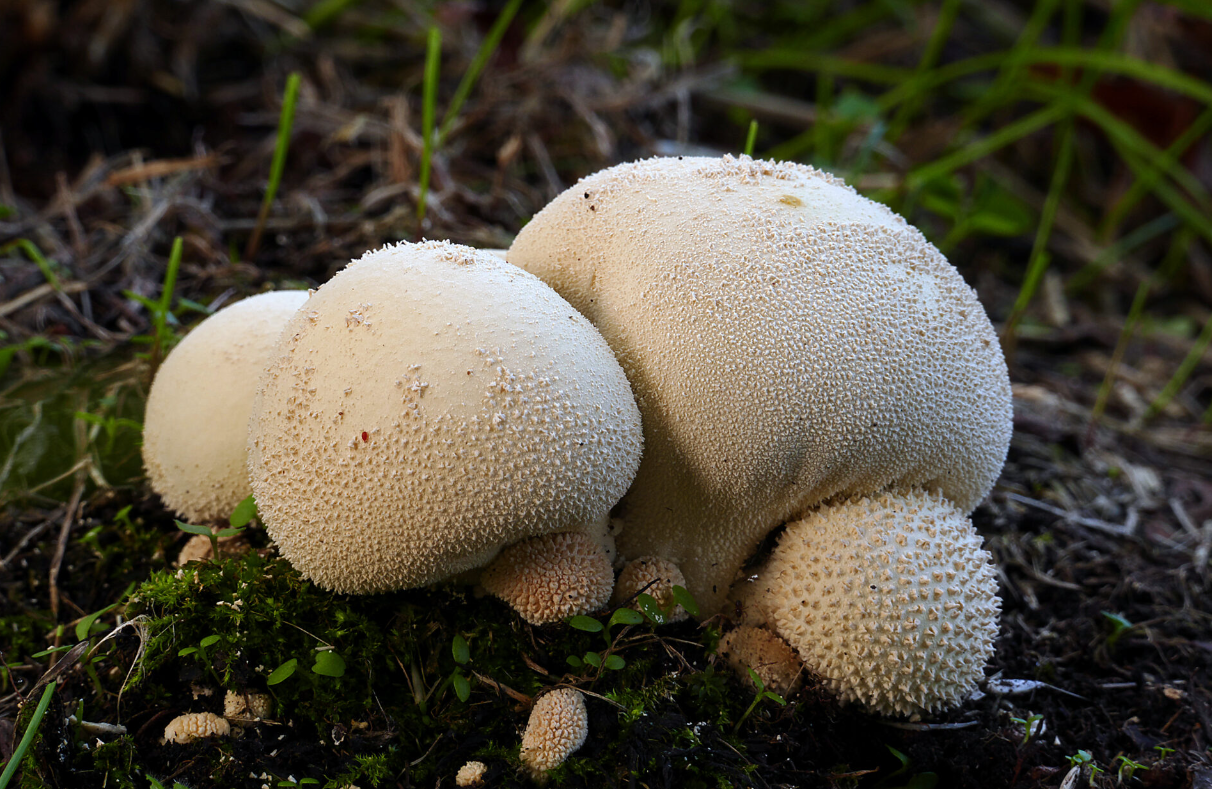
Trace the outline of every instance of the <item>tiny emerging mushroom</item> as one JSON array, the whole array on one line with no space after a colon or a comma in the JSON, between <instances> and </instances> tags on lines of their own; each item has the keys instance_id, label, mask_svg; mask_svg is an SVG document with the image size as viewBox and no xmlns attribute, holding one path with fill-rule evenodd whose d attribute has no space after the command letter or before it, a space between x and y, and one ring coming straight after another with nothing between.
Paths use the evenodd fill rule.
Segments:
<instances>
[{"instance_id":1,"label":"tiny emerging mushroom","mask_svg":"<svg viewBox=\"0 0 1212 789\"><path fill-rule=\"evenodd\" d=\"M627 564L619 575L611 600L613 606L623 605L634 595L645 593L651 595L662 610L671 611L666 621L675 622L685 620L689 615L682 606L677 604L673 594L673 585L685 587L686 581L678 567L669 560L655 556L646 556L636 558ZM632 607L638 607L633 601Z\"/></svg>"},{"instance_id":2,"label":"tiny emerging mushroom","mask_svg":"<svg viewBox=\"0 0 1212 789\"><path fill-rule=\"evenodd\" d=\"M250 722L270 717L273 709L273 700L269 695L252 691L242 692L227 690L224 699L224 717L238 724Z\"/></svg>"},{"instance_id":3,"label":"tiny emerging mushroom","mask_svg":"<svg viewBox=\"0 0 1212 789\"><path fill-rule=\"evenodd\" d=\"M579 532L565 532L530 538L506 549L485 569L480 582L487 591L508 603L527 621L536 625L558 622L572 616L597 611L609 600L614 583L614 575L605 551L592 536Z\"/></svg>"},{"instance_id":4,"label":"tiny emerging mushroom","mask_svg":"<svg viewBox=\"0 0 1212 789\"><path fill-rule=\"evenodd\" d=\"M469 761L462 766L458 771L455 778L455 785L461 789L470 789L484 786L487 767L485 763L478 761Z\"/></svg>"},{"instance_id":5,"label":"tiny emerging mushroom","mask_svg":"<svg viewBox=\"0 0 1212 789\"><path fill-rule=\"evenodd\" d=\"M170 742L180 744L186 744L202 738L228 736L231 732L230 726L224 718L209 712L187 713L174 718L165 728L161 743Z\"/></svg>"},{"instance_id":6,"label":"tiny emerging mushroom","mask_svg":"<svg viewBox=\"0 0 1212 789\"><path fill-rule=\"evenodd\" d=\"M791 695L803 685L804 667L800 659L786 642L767 629L743 625L730 631L722 637L719 643L719 652L747 685L753 686L747 670L752 669L766 688L784 697Z\"/></svg>"},{"instance_id":7,"label":"tiny emerging mushroom","mask_svg":"<svg viewBox=\"0 0 1212 789\"><path fill-rule=\"evenodd\" d=\"M541 784L547 780L547 773L559 766L574 752L582 746L588 734L588 713L582 694L574 688L558 688L541 696L534 704L522 740L520 754L521 761L532 779Z\"/></svg>"}]
</instances>

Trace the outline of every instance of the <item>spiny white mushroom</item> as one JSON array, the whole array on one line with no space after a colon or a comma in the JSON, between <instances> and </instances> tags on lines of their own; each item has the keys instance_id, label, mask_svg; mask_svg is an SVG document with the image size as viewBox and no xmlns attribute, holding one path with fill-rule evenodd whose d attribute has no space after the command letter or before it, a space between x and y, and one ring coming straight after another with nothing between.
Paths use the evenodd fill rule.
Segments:
<instances>
[{"instance_id":1,"label":"spiny white mushroom","mask_svg":"<svg viewBox=\"0 0 1212 789\"><path fill-rule=\"evenodd\" d=\"M536 625L558 622L575 615L589 613L603 607L610 597L614 582L614 574L605 551L593 536L579 532L566 532L529 538L504 550L485 570L480 582L487 591L508 603L527 621Z\"/></svg>"},{"instance_id":2,"label":"spiny white mushroom","mask_svg":"<svg viewBox=\"0 0 1212 789\"><path fill-rule=\"evenodd\" d=\"M183 714L174 719L167 725L161 743L170 742L181 744L186 744L201 738L228 736L231 732L230 726L224 718L209 712Z\"/></svg>"},{"instance_id":3,"label":"spiny white mushroom","mask_svg":"<svg viewBox=\"0 0 1212 789\"><path fill-rule=\"evenodd\" d=\"M1000 345L974 292L937 250L890 209L863 198L837 178L806 166L726 156L720 159L679 157L623 164L589 176L554 200L521 230L507 257L549 283L601 331L627 373L643 415L645 451L638 475L619 509L627 526L617 542L622 556L660 555L678 564L704 616L716 614L739 568L770 530L831 496L868 494L892 487L937 488L967 513L985 496L1002 468L1011 432L1010 386Z\"/></svg>"},{"instance_id":4,"label":"spiny white mushroom","mask_svg":"<svg viewBox=\"0 0 1212 789\"><path fill-rule=\"evenodd\" d=\"M685 587L686 581L684 576L676 565L666 559L654 556L648 556L635 559L628 563L618 577L610 603L615 606L623 605L633 596L641 592L651 595L662 609L672 611L666 621L671 622L683 621L689 616L683 607L677 604L673 594L673 585ZM631 602L632 607L638 608L637 603Z\"/></svg>"},{"instance_id":5,"label":"spiny white mushroom","mask_svg":"<svg viewBox=\"0 0 1212 789\"><path fill-rule=\"evenodd\" d=\"M237 723L267 718L271 715L273 708L273 700L269 695L255 692L243 692L239 693L227 689L224 700L224 718L235 719Z\"/></svg>"},{"instance_id":6,"label":"spiny white mushroom","mask_svg":"<svg viewBox=\"0 0 1212 789\"><path fill-rule=\"evenodd\" d=\"M886 715L912 715L944 709L964 700L981 677L998 631L999 604L991 559L966 516L952 503L938 494L915 491L903 494L887 493L826 506L789 525L755 585L764 591L764 605L775 630L842 701L854 701Z\"/></svg>"},{"instance_id":7,"label":"spiny white mushroom","mask_svg":"<svg viewBox=\"0 0 1212 789\"><path fill-rule=\"evenodd\" d=\"M588 715L582 694L573 688L559 688L543 695L535 702L522 738L520 758L529 775L539 783L545 782L547 773L559 766L573 753L583 745L588 733Z\"/></svg>"},{"instance_id":8,"label":"spiny white mushroom","mask_svg":"<svg viewBox=\"0 0 1212 789\"><path fill-rule=\"evenodd\" d=\"M288 326L261 382L250 439L250 467L259 511L270 535L295 568L322 587L340 592L366 593L425 585L486 564L506 545L532 536L565 531L593 532L629 485L640 458L641 436L638 411L621 368L594 327L537 278L489 254L446 242L394 245L366 254L317 290Z\"/></svg>"},{"instance_id":9,"label":"spiny white mushroom","mask_svg":"<svg viewBox=\"0 0 1212 789\"><path fill-rule=\"evenodd\" d=\"M752 679L748 674L749 669L753 670L766 688L786 697L798 690L803 684L804 666L800 659L787 643L765 628L741 626L730 631L722 637L719 643L719 652L747 685L753 687Z\"/></svg>"},{"instance_id":10,"label":"spiny white mushroom","mask_svg":"<svg viewBox=\"0 0 1212 789\"><path fill-rule=\"evenodd\" d=\"M485 777L487 771L487 767L485 763L478 761L469 761L460 768L455 777L455 786L462 788L467 788L480 787L484 785Z\"/></svg>"},{"instance_id":11,"label":"spiny white mushroom","mask_svg":"<svg viewBox=\"0 0 1212 789\"><path fill-rule=\"evenodd\" d=\"M150 484L168 507L190 522L227 518L236 505L251 494L247 468L248 421L261 372L270 359L281 329L309 296L306 291L280 291L256 295L223 308L195 327L168 355L157 372L147 400L144 422L143 458Z\"/></svg>"}]
</instances>

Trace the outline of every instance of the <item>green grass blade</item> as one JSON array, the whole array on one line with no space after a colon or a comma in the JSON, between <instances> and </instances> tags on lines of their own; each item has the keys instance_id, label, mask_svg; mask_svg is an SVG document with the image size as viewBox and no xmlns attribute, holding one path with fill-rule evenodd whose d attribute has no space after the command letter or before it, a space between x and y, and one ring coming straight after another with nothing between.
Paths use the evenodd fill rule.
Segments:
<instances>
[{"instance_id":1,"label":"green grass blade","mask_svg":"<svg viewBox=\"0 0 1212 789\"><path fill-rule=\"evenodd\" d=\"M52 680L46 686L21 740L12 754L9 761L0 777L0 789L4 789L8 786L24 758L35 737L57 687L57 680Z\"/></svg>"},{"instance_id":2,"label":"green grass blade","mask_svg":"<svg viewBox=\"0 0 1212 789\"><path fill-rule=\"evenodd\" d=\"M1128 315L1122 329L1107 370L1099 389L1090 419L1090 429L1100 422L1120 365L1129 343L1139 322L1142 311L1152 285L1151 279L1142 283L1138 288Z\"/></svg>"},{"instance_id":3,"label":"green grass blade","mask_svg":"<svg viewBox=\"0 0 1212 789\"><path fill-rule=\"evenodd\" d=\"M751 119L749 126L744 150L744 154L752 157L756 140L758 128L758 123L756 119Z\"/></svg>"},{"instance_id":4,"label":"green grass blade","mask_svg":"<svg viewBox=\"0 0 1212 789\"><path fill-rule=\"evenodd\" d=\"M303 21L314 31L326 25L341 15L346 10L361 0L320 0L303 15Z\"/></svg>"},{"instance_id":5,"label":"green grass blade","mask_svg":"<svg viewBox=\"0 0 1212 789\"><path fill-rule=\"evenodd\" d=\"M1145 420L1153 418L1164 409L1179 392L1199 363L1212 340L1212 316L1210 316L1189 352L1166 385L1150 405L1144 416Z\"/></svg>"},{"instance_id":6,"label":"green grass blade","mask_svg":"<svg viewBox=\"0 0 1212 789\"><path fill-rule=\"evenodd\" d=\"M1166 213L1135 229L1102 251L1095 259L1080 270L1065 283L1065 290L1071 293L1078 293L1091 284L1103 271L1108 266L1121 258L1128 253L1160 235L1175 230L1179 225L1181 220L1173 213Z\"/></svg>"},{"instance_id":7,"label":"green grass blade","mask_svg":"<svg viewBox=\"0 0 1212 789\"><path fill-rule=\"evenodd\" d=\"M178 235L173 241L160 297L156 304L153 317L154 336L153 340L154 344L153 357L158 359L165 337L166 322L171 311L171 305L183 250L183 239Z\"/></svg>"},{"instance_id":8,"label":"green grass blade","mask_svg":"<svg viewBox=\"0 0 1212 789\"><path fill-rule=\"evenodd\" d=\"M251 259L257 252L266 221L281 180L291 138L296 105L302 77L298 72L292 72L287 79L279 121L276 144L272 160L268 184L254 231L245 250L245 259Z\"/></svg>"},{"instance_id":9,"label":"green grass blade","mask_svg":"<svg viewBox=\"0 0 1212 789\"><path fill-rule=\"evenodd\" d=\"M32 241L26 238L19 238L0 248L0 253L7 253L14 249L20 249L37 265L44 277L54 290L61 291L61 285L54 271L50 260L46 258Z\"/></svg>"},{"instance_id":10,"label":"green grass blade","mask_svg":"<svg viewBox=\"0 0 1212 789\"><path fill-rule=\"evenodd\" d=\"M915 70L915 76L926 73L933 69L952 30L961 4L959 0L944 0L934 29ZM912 116L919 108L926 94L919 91L910 94L900 106L889 126L888 139L893 140L898 139L907 126Z\"/></svg>"},{"instance_id":11,"label":"green grass blade","mask_svg":"<svg viewBox=\"0 0 1212 789\"><path fill-rule=\"evenodd\" d=\"M503 36L521 5L522 0L511 0L501 11L456 88L440 126L437 143L438 147L442 146L462 107L475 85L483 69L498 47Z\"/></svg>"},{"instance_id":12,"label":"green grass blade","mask_svg":"<svg viewBox=\"0 0 1212 789\"><path fill-rule=\"evenodd\" d=\"M433 151L436 96L440 65L441 43L441 31L435 26L429 29L427 43L426 61L424 75L422 118L423 147L419 179L419 194L417 208L417 228L419 236L425 214L430 179Z\"/></svg>"}]
</instances>

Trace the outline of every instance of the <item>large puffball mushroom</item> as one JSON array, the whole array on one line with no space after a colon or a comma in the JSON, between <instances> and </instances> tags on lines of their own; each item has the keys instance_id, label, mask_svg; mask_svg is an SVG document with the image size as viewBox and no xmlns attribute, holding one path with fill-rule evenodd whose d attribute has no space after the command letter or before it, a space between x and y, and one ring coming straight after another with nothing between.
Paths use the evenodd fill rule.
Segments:
<instances>
[{"instance_id":1,"label":"large puffball mushroom","mask_svg":"<svg viewBox=\"0 0 1212 789\"><path fill-rule=\"evenodd\" d=\"M485 570L480 581L485 590L505 601L527 621L536 625L555 623L572 616L590 613L600 608L609 600L614 584L614 576L608 556L595 535L578 532L565 532L529 538L502 551Z\"/></svg>"},{"instance_id":2,"label":"large puffball mushroom","mask_svg":"<svg viewBox=\"0 0 1212 789\"><path fill-rule=\"evenodd\" d=\"M968 696L982 675L998 630L999 599L991 557L960 508L937 494L914 491L852 499L822 508L789 525L756 581L774 630L797 651L804 662L843 701L854 701L885 715L913 715L952 707Z\"/></svg>"},{"instance_id":3,"label":"large puffball mushroom","mask_svg":"<svg viewBox=\"0 0 1212 789\"><path fill-rule=\"evenodd\" d=\"M535 702L522 738L520 758L529 775L538 783L545 782L547 773L559 766L574 752L582 746L588 734L588 712L582 695L578 690L570 688L558 688L542 696Z\"/></svg>"},{"instance_id":4,"label":"large puffball mushroom","mask_svg":"<svg viewBox=\"0 0 1212 789\"><path fill-rule=\"evenodd\" d=\"M191 523L228 517L237 504L251 494L247 465L248 422L262 369L270 358L283 327L309 296L306 291L279 291L256 295L223 308L200 323L170 353L158 369L148 396L144 420L143 458L150 484L169 508Z\"/></svg>"},{"instance_id":5,"label":"large puffball mushroom","mask_svg":"<svg viewBox=\"0 0 1212 789\"><path fill-rule=\"evenodd\" d=\"M589 176L556 198L523 228L508 252L508 261L540 276L592 322L610 344L632 384L643 417L645 450L640 470L619 511L626 525L617 545L625 558L658 554L679 565L704 616L716 614L739 568L770 530L830 496L870 494L892 486L937 489L968 512L985 496L1002 468L1011 432L1011 400L1007 369L994 331L972 288L924 237L886 207L864 198L833 176L803 165L725 158L660 158L619 165Z\"/></svg>"},{"instance_id":6,"label":"large puffball mushroom","mask_svg":"<svg viewBox=\"0 0 1212 789\"><path fill-rule=\"evenodd\" d=\"M594 327L539 279L490 254L443 242L392 245L362 256L317 290L288 326L260 384L250 438L250 468L259 511L268 532L290 564L321 587L343 593L367 593L425 585L486 564L506 545L543 534L572 531L593 533L628 487L638 464L642 440L638 412L623 371Z\"/></svg>"}]
</instances>

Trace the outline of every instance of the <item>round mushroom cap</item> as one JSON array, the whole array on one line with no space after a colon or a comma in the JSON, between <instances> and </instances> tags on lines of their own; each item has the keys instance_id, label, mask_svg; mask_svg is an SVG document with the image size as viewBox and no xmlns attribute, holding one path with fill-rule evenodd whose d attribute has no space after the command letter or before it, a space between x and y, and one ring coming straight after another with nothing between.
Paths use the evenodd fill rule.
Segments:
<instances>
[{"instance_id":1,"label":"round mushroom cap","mask_svg":"<svg viewBox=\"0 0 1212 789\"><path fill-rule=\"evenodd\" d=\"M569 756L583 745L588 733L588 712L582 694L577 690L570 688L558 688L542 696L535 702L522 738L520 754L521 761L533 778L541 782L547 772L561 765Z\"/></svg>"},{"instance_id":2,"label":"round mushroom cap","mask_svg":"<svg viewBox=\"0 0 1212 789\"><path fill-rule=\"evenodd\" d=\"M620 573L611 598L611 604L615 606L623 605L634 595L642 592L651 595L662 609L671 612L667 619L670 623L685 620L689 616L685 609L677 603L673 595L673 585L686 587L685 577L677 566L668 560L654 556L646 556L635 559L628 563ZM638 604L633 601L630 605L638 610Z\"/></svg>"},{"instance_id":3,"label":"round mushroom cap","mask_svg":"<svg viewBox=\"0 0 1212 789\"><path fill-rule=\"evenodd\" d=\"M169 354L158 369L147 399L144 421L143 460L152 489L182 518L192 523L228 517L236 505L252 493L247 470L248 423L260 376L271 355L283 327L308 298L307 291L278 291L256 295L227 306L201 322Z\"/></svg>"},{"instance_id":4,"label":"round mushroom cap","mask_svg":"<svg viewBox=\"0 0 1212 789\"><path fill-rule=\"evenodd\" d=\"M720 639L718 650L745 684L756 689L748 672L751 668L766 688L786 697L798 690L803 684L804 666L798 656L785 641L767 629L743 625L730 631Z\"/></svg>"},{"instance_id":5,"label":"round mushroom cap","mask_svg":"<svg viewBox=\"0 0 1212 789\"><path fill-rule=\"evenodd\" d=\"M462 766L458 771L455 778L455 785L460 788L469 787L480 787L484 785L487 766L485 763L478 761L469 761Z\"/></svg>"},{"instance_id":6,"label":"round mushroom cap","mask_svg":"<svg viewBox=\"0 0 1212 789\"><path fill-rule=\"evenodd\" d=\"M179 744L186 744L192 742L196 739L229 735L231 730L229 724L224 718L209 712L183 714L173 719L166 727L163 737L162 742L171 742Z\"/></svg>"},{"instance_id":7,"label":"round mushroom cap","mask_svg":"<svg viewBox=\"0 0 1212 789\"><path fill-rule=\"evenodd\" d=\"M486 564L507 544L544 533L594 529L624 493L638 465L642 439L638 411L621 368L594 327L539 279L490 254L444 242L392 245L362 256L317 290L288 326L260 384L250 436L250 471L260 514L272 539L294 567L323 588L345 593L367 593L425 585Z\"/></svg>"},{"instance_id":8,"label":"round mushroom cap","mask_svg":"<svg viewBox=\"0 0 1212 789\"><path fill-rule=\"evenodd\" d=\"M886 207L864 198L837 178L804 165L725 158L659 158L619 165L589 176L551 202L521 230L507 258L549 283L600 330L627 373L643 415L645 451L637 476L619 511L627 526L617 542L622 556L660 555L679 565L705 617L716 613L743 563L769 531L816 503L836 495L867 495L892 486L938 489L968 512L986 495L1003 466L1012 430L1008 371L993 329L972 288L924 237Z\"/></svg>"},{"instance_id":9,"label":"round mushroom cap","mask_svg":"<svg viewBox=\"0 0 1212 789\"><path fill-rule=\"evenodd\" d=\"M273 700L268 694L254 692L238 692L227 690L224 699L224 717L244 721L258 719L269 718L273 710Z\"/></svg>"},{"instance_id":10,"label":"round mushroom cap","mask_svg":"<svg viewBox=\"0 0 1212 789\"><path fill-rule=\"evenodd\" d=\"M602 607L609 600L614 584L614 575L607 555L595 536L581 532L566 532L529 538L507 548L501 552L485 570L479 581L485 590L508 603L529 623L539 625L558 622L572 616L589 613Z\"/></svg>"},{"instance_id":11,"label":"round mushroom cap","mask_svg":"<svg viewBox=\"0 0 1212 789\"><path fill-rule=\"evenodd\" d=\"M825 506L788 526L758 579L775 630L842 701L854 701L884 715L911 715L953 707L965 699L981 677L998 631L999 604L994 568L969 520L954 504L935 493L912 492L905 494L888 493Z\"/></svg>"}]
</instances>

